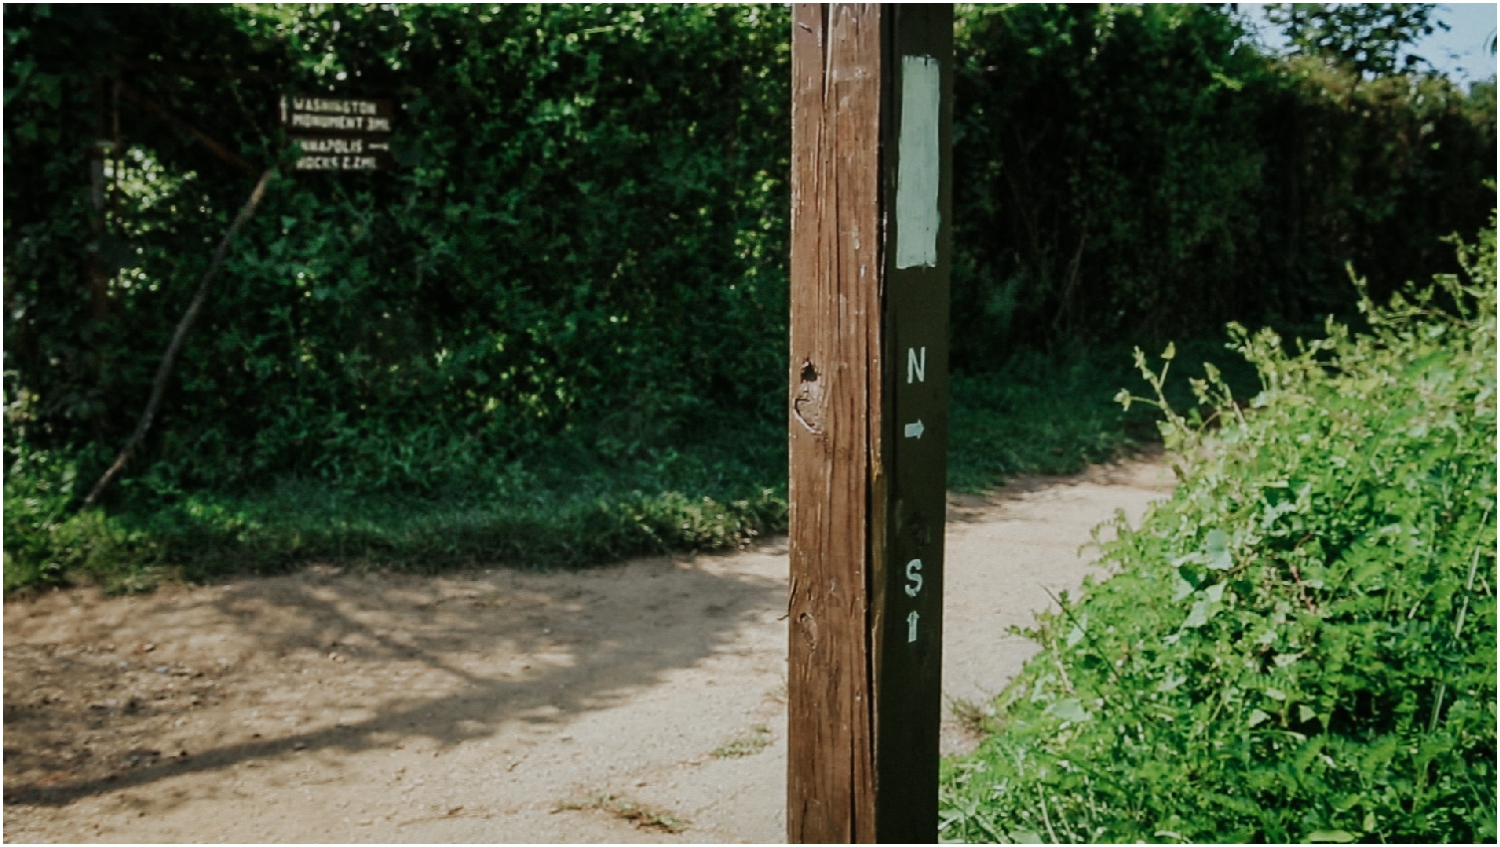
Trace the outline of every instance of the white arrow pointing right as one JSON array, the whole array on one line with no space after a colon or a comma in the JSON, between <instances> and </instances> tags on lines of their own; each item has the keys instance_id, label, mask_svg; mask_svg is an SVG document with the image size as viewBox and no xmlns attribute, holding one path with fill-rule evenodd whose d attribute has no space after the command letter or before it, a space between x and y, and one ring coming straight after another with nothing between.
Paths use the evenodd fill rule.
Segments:
<instances>
[{"instance_id":1,"label":"white arrow pointing right","mask_svg":"<svg viewBox=\"0 0 1500 847\"><path fill-rule=\"evenodd\" d=\"M904 429L906 437L920 439L925 429L923 424L920 419L914 423L905 425Z\"/></svg>"}]
</instances>

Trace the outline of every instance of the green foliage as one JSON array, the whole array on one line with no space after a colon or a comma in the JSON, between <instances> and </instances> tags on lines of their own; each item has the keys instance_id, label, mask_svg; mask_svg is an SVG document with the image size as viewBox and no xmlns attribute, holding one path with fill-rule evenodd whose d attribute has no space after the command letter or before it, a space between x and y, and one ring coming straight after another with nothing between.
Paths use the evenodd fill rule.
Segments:
<instances>
[{"instance_id":1,"label":"green foliage","mask_svg":"<svg viewBox=\"0 0 1500 847\"><path fill-rule=\"evenodd\" d=\"M766 418L780 411L785 319L786 95L786 11L779 7L509 6L352 6L112 9L8 8L5 27L16 60L7 65L6 183L7 393L15 442L43 448L99 446L80 466L89 473L125 438L192 283L250 182L148 113L107 95L114 78L217 137L255 164L271 164L285 141L273 118L282 90L395 96L402 106L393 141L403 168L393 174L280 177L239 242L183 360L146 460L159 488L265 485L290 472L365 491L471 489L526 450L565 434L621 455L661 446L725 410ZM104 115L119 109L120 143L105 160L110 201L102 218L88 207L88 174L52 151L85 148L93 141L90 71L106 75ZM92 303L72 278L93 240L127 245ZM119 55L89 54L77 21L93 19ZM93 56L82 70L66 47Z\"/></svg>"},{"instance_id":2,"label":"green foliage","mask_svg":"<svg viewBox=\"0 0 1500 847\"><path fill-rule=\"evenodd\" d=\"M948 486L957 491L980 492L999 486L1014 474L1058 474L1075 472L1093 463L1109 461L1133 452L1141 444L1159 440L1154 417L1147 408L1122 409L1113 399L1120 384L1139 381L1119 347L1046 355L1032 352L1015 355L1000 368L975 374L955 374L951 383L950 432ZM1222 341L1201 340L1187 345L1187 350L1218 371L1237 390L1255 385L1255 371L1242 360L1226 355ZM1182 406L1195 402L1185 383L1168 391L1171 399ZM1191 371L1190 376L1205 377L1204 371Z\"/></svg>"},{"instance_id":3,"label":"green foliage","mask_svg":"<svg viewBox=\"0 0 1500 847\"><path fill-rule=\"evenodd\" d=\"M962 840L1179 841L1493 841L1496 836L1496 406L1495 235L1493 219L1476 246L1459 249L1469 283L1448 275L1379 307L1361 300L1371 331L1357 336L1330 319L1326 337L1287 354L1275 332L1234 330L1238 348L1259 370L1264 389L1243 409L1211 372L1193 391L1218 411L1207 428L1173 411L1160 392L1174 350L1158 375L1141 369L1156 387L1168 447L1190 462L1173 497L1153 507L1137 530L1118 520L1118 539L1103 544L1103 563L1114 575L1039 617L1033 636L1043 648L996 701L995 733L975 755L945 765L943 837Z\"/></svg>"},{"instance_id":4,"label":"green foliage","mask_svg":"<svg viewBox=\"0 0 1500 847\"><path fill-rule=\"evenodd\" d=\"M5 586L7 591L91 580L112 591L144 590L166 577L202 581L239 573L273 573L310 561L331 560L422 572L475 564L504 564L527 568L578 567L642 554L732 548L786 528L785 449L782 433L764 427L712 432L700 441L608 463L583 450L515 461L481 489L428 497L405 492L361 493L315 478L283 478L276 486L239 493L209 490L185 492L156 508L76 514L71 508L79 481L72 466L54 467L51 453L26 454L5 480Z\"/></svg>"},{"instance_id":5,"label":"green foliage","mask_svg":"<svg viewBox=\"0 0 1500 847\"><path fill-rule=\"evenodd\" d=\"M1268 153L1258 203L1264 209L1262 242L1243 259L1256 278L1280 280L1261 294L1267 320L1338 313L1354 319L1344 269L1349 264L1368 270L1371 296L1382 302L1407 281L1460 270L1444 242L1448 233L1479 231L1494 200L1495 156L1495 99L1493 82L1475 86L1467 95L1443 78L1429 75L1396 75L1367 80L1316 59L1293 59L1277 67L1276 92L1270 96L1261 129ZM1243 313L1232 316L1246 322L1254 315Z\"/></svg>"},{"instance_id":6,"label":"green foliage","mask_svg":"<svg viewBox=\"0 0 1500 847\"><path fill-rule=\"evenodd\" d=\"M956 101L965 105L956 116L955 197L954 361L965 370L996 363L1017 346L1042 346L1054 340L1116 340L1187 323L1205 330L1223 323L1215 311L1228 272L1253 234L1254 217L1246 214L1249 190L1261 179L1261 153L1251 132L1257 102L1242 91L1263 69L1265 60L1239 41L1241 33L1231 18L1200 6L1014 5L966 7L957 31ZM1212 279L1215 298L1202 296Z\"/></svg>"},{"instance_id":7,"label":"green foliage","mask_svg":"<svg viewBox=\"0 0 1500 847\"><path fill-rule=\"evenodd\" d=\"M1294 50L1304 54L1329 58L1360 74L1386 75L1397 72L1397 54L1422 37L1432 34L1439 28L1447 31L1448 25L1432 19L1437 4L1373 3L1345 4L1267 4L1267 18L1282 28ZM1412 69L1424 61L1419 55L1407 54L1402 69Z\"/></svg>"},{"instance_id":8,"label":"green foliage","mask_svg":"<svg viewBox=\"0 0 1500 847\"><path fill-rule=\"evenodd\" d=\"M6 516L7 572L25 584L95 568L176 567L188 538L259 561L297 546L270 538L324 538L317 550L428 549L352 533L366 503L395 502L384 519L485 509L511 515L568 488L566 470L619 477L599 490L612 510L640 485L645 497L732 503L784 485L784 463L757 458L665 488L638 471L678 451L713 469L725 450L703 447L708 433L772 433L784 422L788 133L788 12L784 6L448 5L11 5L4 8L4 455L7 496L37 501ZM1441 79L1415 75L1367 80L1316 59L1282 61L1256 54L1231 14L1202 6L959 8L953 341L958 485L982 489L1017 471L1057 471L1116 453L1142 424L1118 415L1078 358L1045 365L1025 351L1118 345L1167 332L1204 338L1227 319L1304 321L1351 305L1336 277L1346 259L1376 270L1375 293L1436 267L1435 233L1471 230L1489 201L1478 180L1494 173L1494 86L1463 95ZM283 91L396 98L394 173L292 175L275 105ZM259 167L282 169L235 246L181 359L145 447L105 498L106 517L73 520L66 513L131 432L172 329ZM551 547L545 520L508 549L524 561L579 561L637 547L600 538ZM354 510L314 528L282 517L253 517L288 489ZM185 127L214 139L251 174L202 145ZM492 541L472 540L451 557L491 555ZM760 524L726 519L723 539ZM1079 401L1060 401L1050 383L1076 387ZM774 455L781 447L758 441L748 453Z\"/></svg>"},{"instance_id":9,"label":"green foliage","mask_svg":"<svg viewBox=\"0 0 1500 847\"><path fill-rule=\"evenodd\" d=\"M5 591L54 585L89 578L121 590L143 585L137 563L152 561L156 556L154 539L96 510L81 515L74 512L74 488L78 484L76 463L60 463L52 453L25 454L6 476L4 495L4 531L5 545L3 582Z\"/></svg>"},{"instance_id":10,"label":"green foliage","mask_svg":"<svg viewBox=\"0 0 1500 847\"><path fill-rule=\"evenodd\" d=\"M5 590L36 589L89 579L113 591L145 590L167 577L201 581L244 572L270 573L306 562L331 560L422 571L472 564L504 563L533 568L570 567L671 550L724 550L786 528L786 439L782 422L738 422L710 428L677 445L606 458L597 446L560 439L503 467L477 488L433 494L405 491L359 492L316 477L283 477L276 485L239 492L198 488L169 497L147 491L169 484L149 474L146 482L123 481L127 491L156 507L74 514L79 487L92 483L78 478L75 463L61 463L57 451L23 451L5 481ZM1131 375L1105 354L1081 355L1070 362L1029 356L997 374L959 375L953 383L949 453L950 488L977 493L992 489L1014 473L1066 473L1120 455L1155 432L1148 414L1138 408L1126 415L1110 399L1113 388ZM1193 347L1211 354L1209 343Z\"/></svg>"},{"instance_id":11,"label":"green foliage","mask_svg":"<svg viewBox=\"0 0 1500 847\"><path fill-rule=\"evenodd\" d=\"M955 262L953 285L953 361L962 371L994 368L1016 350L1210 334L1230 320L1285 326L1353 312L1343 265L1370 268L1375 295L1385 297L1403 281L1457 269L1440 240L1447 232L1478 230L1493 199L1481 181L1495 176L1494 89L1480 86L1469 96L1440 76L1408 74L1365 80L1355 71L1307 58L1278 59L1259 54L1236 16L1209 7L1181 5L1004 4L961 7L956 37Z\"/></svg>"}]
</instances>

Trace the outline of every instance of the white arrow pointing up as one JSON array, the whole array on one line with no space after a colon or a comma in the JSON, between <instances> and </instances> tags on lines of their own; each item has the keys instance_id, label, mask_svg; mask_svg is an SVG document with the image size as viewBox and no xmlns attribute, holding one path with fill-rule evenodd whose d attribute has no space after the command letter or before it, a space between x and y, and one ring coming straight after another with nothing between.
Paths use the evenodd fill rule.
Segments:
<instances>
[{"instance_id":1,"label":"white arrow pointing up","mask_svg":"<svg viewBox=\"0 0 1500 847\"><path fill-rule=\"evenodd\" d=\"M920 439L925 429L920 419L917 422L905 425L904 429L906 437Z\"/></svg>"}]
</instances>

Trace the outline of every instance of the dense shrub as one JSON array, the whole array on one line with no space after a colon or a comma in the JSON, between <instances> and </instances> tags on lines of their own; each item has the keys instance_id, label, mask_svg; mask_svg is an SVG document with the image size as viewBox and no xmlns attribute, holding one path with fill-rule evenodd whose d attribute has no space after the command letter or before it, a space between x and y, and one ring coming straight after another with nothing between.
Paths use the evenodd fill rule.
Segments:
<instances>
[{"instance_id":1,"label":"dense shrub","mask_svg":"<svg viewBox=\"0 0 1500 847\"><path fill-rule=\"evenodd\" d=\"M1407 280L1456 269L1440 238L1481 228L1494 195L1481 184L1495 175L1495 93L1491 83L1467 93L1441 76L1412 72L1370 78L1324 57L1268 58L1255 47L1237 16L1211 6L1160 4L1001 4L962 7L956 37L955 266L953 285L953 362L964 371L990 370L1018 349L1211 334L1228 321L1294 325L1353 310L1343 270L1346 261L1370 270L1372 291L1382 299Z\"/></svg>"},{"instance_id":2,"label":"dense shrub","mask_svg":"<svg viewBox=\"0 0 1500 847\"><path fill-rule=\"evenodd\" d=\"M787 12L783 7L421 6L9 8L5 144L8 445L116 448L130 430L167 339L215 242L252 182L146 109L115 98L114 81L222 140L257 167L274 164L285 141L274 115L282 91L397 97L401 110L393 142L403 168L388 174L302 174L278 179L238 244L178 372L151 445L158 486L232 486L294 472L369 491L483 486L516 453L583 426L607 455L631 455L727 411L764 418L780 413L785 327ZM93 143L100 114L108 143L106 209L93 211L81 151ZM88 268L100 242L110 266L92 295Z\"/></svg>"},{"instance_id":3,"label":"dense shrub","mask_svg":"<svg viewBox=\"0 0 1500 847\"><path fill-rule=\"evenodd\" d=\"M4 135L7 463L18 448L80 450L80 474L91 477L132 428L164 344L216 242L258 170L285 156L275 105L285 91L396 97L398 172L281 177L235 249L178 372L142 461L156 490L263 483L291 472L367 491L481 486L504 463L569 431L609 455L637 456L723 415L780 420L786 319L787 11L783 6L35 6L7 7ZM994 370L1017 350L1062 340L1137 341L1142 332L1207 333L1227 320L1311 320L1351 304L1338 276L1346 259L1377 270L1376 290L1432 270L1439 233L1474 230L1488 205L1478 180L1494 171L1493 86L1467 97L1441 78L1402 73L1368 81L1313 59L1271 60L1251 47L1234 15L1201 6L1040 5L958 8L954 363L967 372ZM219 141L252 172L241 172L188 134L186 124Z\"/></svg>"},{"instance_id":4,"label":"dense shrub","mask_svg":"<svg viewBox=\"0 0 1500 847\"><path fill-rule=\"evenodd\" d=\"M1151 509L1137 530L1118 520L1119 538L1102 544L1102 564L1114 574L1037 619L1039 653L996 701L991 736L975 755L948 763L944 779L944 837L967 840L1178 841L1493 841L1496 836L1496 335L1494 219L1476 247L1460 249L1469 283L1450 277L1379 306L1361 301L1372 332L1358 336L1330 319L1326 336L1288 355L1276 333L1235 331L1240 351L1259 368L1264 389L1243 408L1211 377L1194 388L1218 410L1207 429L1168 410L1162 432L1185 464L1174 496Z\"/></svg>"},{"instance_id":5,"label":"dense shrub","mask_svg":"<svg viewBox=\"0 0 1500 847\"><path fill-rule=\"evenodd\" d=\"M177 556L180 521L162 516L210 497L254 513L283 489L402 498L410 504L500 502L523 509L517 479L567 488L566 475L616 474L611 504L690 453L698 488L646 491L661 502L736 502L784 487L784 363L787 311L788 11L781 5L13 5L5 6L4 369L6 499L36 504L7 513L6 553L73 563ZM1206 336L1226 319L1304 321L1353 305L1338 277L1346 258L1396 279L1437 266L1436 233L1469 229L1488 206L1477 179L1494 170L1493 85L1466 96L1442 79L1407 73L1367 80L1312 59L1278 60L1248 46L1232 12L1197 6L958 6L953 335L959 449L1018 433L1043 433L1011 454L961 462L964 486L1110 455L1126 442L1114 413L1090 414L1046 432L1000 413L1057 398L1037 386L1030 353L1066 342L1093 362L1102 348L1170 331ZM396 98L395 173L291 175L275 106L283 91ZM110 517L73 524L66 516L135 426L165 344L217 242L262 167L282 169L235 246L173 376L148 440L103 503ZM725 460L723 450L752 442L753 461ZM209 521L225 544L254 534ZM562 545L545 546L544 561L578 559ZM635 549L602 541L583 550Z\"/></svg>"}]
</instances>

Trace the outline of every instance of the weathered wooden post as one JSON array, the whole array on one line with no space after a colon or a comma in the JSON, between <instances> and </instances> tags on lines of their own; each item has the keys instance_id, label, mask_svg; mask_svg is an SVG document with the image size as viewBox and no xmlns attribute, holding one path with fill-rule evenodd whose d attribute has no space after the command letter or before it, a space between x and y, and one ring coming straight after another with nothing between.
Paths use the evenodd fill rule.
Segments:
<instances>
[{"instance_id":1,"label":"weathered wooden post","mask_svg":"<svg viewBox=\"0 0 1500 847\"><path fill-rule=\"evenodd\" d=\"M791 842L931 842L936 840L947 419L947 327L951 218L952 9L950 5L796 5L793 13L790 470L791 544L788 800L788 835Z\"/></svg>"}]
</instances>

